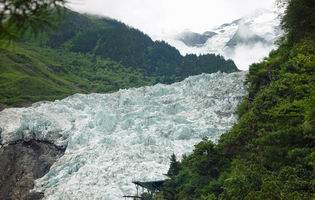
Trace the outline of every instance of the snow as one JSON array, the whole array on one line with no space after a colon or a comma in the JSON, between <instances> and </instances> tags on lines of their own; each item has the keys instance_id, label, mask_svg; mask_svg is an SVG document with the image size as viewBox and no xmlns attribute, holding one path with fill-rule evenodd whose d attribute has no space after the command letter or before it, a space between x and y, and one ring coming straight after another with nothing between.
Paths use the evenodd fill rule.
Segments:
<instances>
[{"instance_id":1,"label":"snow","mask_svg":"<svg viewBox=\"0 0 315 200\"><path fill-rule=\"evenodd\" d=\"M65 99L53 102L39 102L28 108L10 108L0 112L0 139L2 146L18 140L27 140L34 139L51 142L59 146L66 147L65 154L53 165L48 173L40 179L36 180L34 190L44 192L44 199L54 200L61 199L100 199L109 200L122 199L122 195L132 195L135 191L132 181L158 180L166 178L162 175L167 172L169 165L169 157L173 152L179 157L192 151L194 145L200 141L204 136L216 142L221 134L228 130L235 122L236 118L233 114L238 103L246 93L243 84L245 72L226 74L221 72L213 74L204 74L188 78L181 82L170 85L159 85L123 90L109 94L76 94Z\"/></svg>"},{"instance_id":2,"label":"snow","mask_svg":"<svg viewBox=\"0 0 315 200\"><path fill-rule=\"evenodd\" d=\"M240 19L228 24L225 24L209 31L217 33L214 37L212 37L203 45L199 47L190 47L177 39L176 35L170 35L156 36L152 39L159 40L163 40L178 49L182 55L191 54L219 54L223 56L227 59L233 59L240 70L248 70L250 64L259 61L268 55L270 51L276 47L274 43L283 33L280 27L281 16L283 15L283 11L274 11L266 9L258 9ZM241 37L245 38L253 34L265 39L266 43L259 42L252 44L239 44L234 48L230 48L226 46L236 33L242 33Z\"/></svg>"}]
</instances>

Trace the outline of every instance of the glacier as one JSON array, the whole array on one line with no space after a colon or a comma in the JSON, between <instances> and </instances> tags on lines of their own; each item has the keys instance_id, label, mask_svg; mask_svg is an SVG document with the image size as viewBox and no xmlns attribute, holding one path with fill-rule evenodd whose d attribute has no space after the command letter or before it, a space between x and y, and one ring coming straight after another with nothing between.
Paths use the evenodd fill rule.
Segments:
<instances>
[{"instance_id":1,"label":"glacier","mask_svg":"<svg viewBox=\"0 0 315 200\"><path fill-rule=\"evenodd\" d=\"M33 139L43 141L48 141L60 147L66 148L65 154L57 160L45 176L35 181L34 191L44 192L44 199L54 200L81 199L100 199L109 200L122 199L122 195L134 195L135 189L131 181L149 181L165 179L163 175L168 171L170 154L175 153L180 159L182 155L191 153L195 144L199 143L202 138L206 137L216 142L221 134L227 131L236 122L235 110L242 97L246 95L246 89L243 83L247 72L239 72L228 74L219 72L212 74L204 74L187 78L183 81L169 85L158 84L153 86L121 90L117 92L108 94L76 94L65 99L52 102L38 102L27 108L9 108L0 112L0 148L16 141L22 140L27 141Z\"/></svg>"}]
</instances>

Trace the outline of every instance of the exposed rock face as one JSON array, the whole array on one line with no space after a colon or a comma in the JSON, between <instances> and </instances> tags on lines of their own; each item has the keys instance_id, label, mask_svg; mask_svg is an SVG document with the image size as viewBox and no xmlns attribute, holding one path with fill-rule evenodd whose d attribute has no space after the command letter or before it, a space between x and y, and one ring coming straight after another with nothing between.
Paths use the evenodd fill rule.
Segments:
<instances>
[{"instance_id":1,"label":"exposed rock face","mask_svg":"<svg viewBox=\"0 0 315 200\"><path fill-rule=\"evenodd\" d=\"M184 44L190 47L198 47L204 45L207 41L209 39L216 35L217 35L217 33L210 31L208 31L202 34L192 32L186 31L188 32L184 32L176 36L178 40L182 41Z\"/></svg>"},{"instance_id":2,"label":"exposed rock face","mask_svg":"<svg viewBox=\"0 0 315 200\"><path fill-rule=\"evenodd\" d=\"M53 144L32 140L28 142L20 141L9 145L5 147L0 147L0 199L3 200L22 200L20 199L28 200L32 200L41 199L44 195L40 193L30 193L30 191L34 186L34 180L39 178L45 175L49 170L51 166L56 160L58 158L63 155L64 151L63 149L59 149L55 146Z\"/></svg>"}]
</instances>

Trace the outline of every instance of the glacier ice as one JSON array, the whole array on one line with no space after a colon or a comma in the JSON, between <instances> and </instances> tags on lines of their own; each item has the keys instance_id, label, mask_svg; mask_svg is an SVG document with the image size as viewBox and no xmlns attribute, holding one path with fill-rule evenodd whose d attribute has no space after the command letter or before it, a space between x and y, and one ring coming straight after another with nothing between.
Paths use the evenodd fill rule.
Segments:
<instances>
[{"instance_id":1,"label":"glacier ice","mask_svg":"<svg viewBox=\"0 0 315 200\"><path fill-rule=\"evenodd\" d=\"M205 136L216 142L220 135L230 128L236 119L233 114L238 103L246 93L243 83L245 72L240 72L228 74L218 72L214 74L204 74L188 78L181 82L170 85L157 84L157 85L118 91L110 94L76 94L65 99L52 102L39 102L28 108L12 108L3 110L0 114L0 143L5 145L18 140L28 140L33 139L51 142L61 147L66 147L65 154L53 165L48 173L40 179L36 180L34 190L44 192L44 199L54 200L61 199L121 199L123 195L129 195L134 193L134 187L131 182L135 180L143 181L164 179L169 165L169 157L173 152L178 156L191 152L194 145Z\"/></svg>"}]
</instances>

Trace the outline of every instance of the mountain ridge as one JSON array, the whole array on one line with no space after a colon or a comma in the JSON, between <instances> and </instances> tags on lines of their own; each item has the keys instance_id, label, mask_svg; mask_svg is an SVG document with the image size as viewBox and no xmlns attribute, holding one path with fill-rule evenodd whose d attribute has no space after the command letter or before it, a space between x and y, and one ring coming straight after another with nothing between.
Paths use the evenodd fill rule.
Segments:
<instances>
[{"instance_id":1,"label":"mountain ridge","mask_svg":"<svg viewBox=\"0 0 315 200\"><path fill-rule=\"evenodd\" d=\"M0 90L0 109L12 106L24 106L39 101L60 99L75 93L110 92L125 88L137 87L159 83L171 83L185 79L189 76L204 73L211 73L219 71L226 72L232 72L239 71L232 60L225 60L222 56L212 55L195 56L195 55L181 56L177 49L163 42L153 42L151 38L140 31L115 20L101 17L81 14L66 9L59 23L55 25L55 29L49 30L45 29L35 38L28 34L12 46L0 47L0 87L4 89Z\"/></svg>"},{"instance_id":2,"label":"mountain ridge","mask_svg":"<svg viewBox=\"0 0 315 200\"><path fill-rule=\"evenodd\" d=\"M258 9L241 18L228 23L223 24L215 28L208 30L216 34L201 43L194 43L194 39L182 37L180 36L184 33L197 36L198 38L206 35L197 33L185 31L176 35L169 35L157 37L160 40L164 40L171 45L175 47L180 51L182 55L193 53L203 55L201 54L213 53L223 55L225 58L234 60L239 68L243 69L247 69L249 65L260 60L262 58L268 55L269 52L275 47L274 42L281 37L283 32L280 27L280 21L283 13L279 11L274 11L266 9ZM252 53L255 51L263 53L256 55ZM238 37L238 41L234 39Z\"/></svg>"},{"instance_id":3,"label":"mountain ridge","mask_svg":"<svg viewBox=\"0 0 315 200\"><path fill-rule=\"evenodd\" d=\"M315 175L315 155L314 151L315 145L315 31L314 23L315 19L315 4L308 0L292 0L287 2L287 7L281 23L284 33L277 50L272 51L262 62L251 65L245 81L248 93L241 102L237 109L238 122L227 132L222 135L218 143L214 143L206 138L195 146L194 152L179 162L173 159L168 172L173 172L171 179L167 180L160 197L162 199L182 199L223 200L227 199L244 200L286 199L291 200L314 200L315 189L314 185Z\"/></svg>"}]
</instances>

